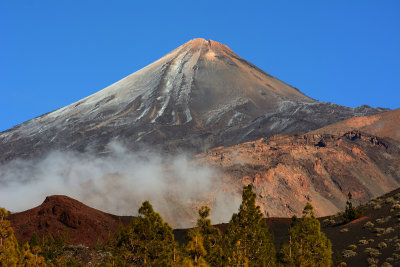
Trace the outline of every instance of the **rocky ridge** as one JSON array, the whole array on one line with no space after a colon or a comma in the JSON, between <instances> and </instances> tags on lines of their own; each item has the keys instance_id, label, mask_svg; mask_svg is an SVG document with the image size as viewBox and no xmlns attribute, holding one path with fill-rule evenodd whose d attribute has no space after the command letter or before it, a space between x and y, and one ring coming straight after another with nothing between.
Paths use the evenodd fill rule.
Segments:
<instances>
[{"instance_id":1,"label":"rocky ridge","mask_svg":"<svg viewBox=\"0 0 400 267\"><path fill-rule=\"evenodd\" d=\"M386 137L391 138L395 140L400 141L400 109L390 111L371 116L363 117L359 117L353 118L346 120L330 125L324 127L316 130L311 133L320 134L329 133L342 134L347 131L356 129L360 131L382 137Z\"/></svg>"}]
</instances>

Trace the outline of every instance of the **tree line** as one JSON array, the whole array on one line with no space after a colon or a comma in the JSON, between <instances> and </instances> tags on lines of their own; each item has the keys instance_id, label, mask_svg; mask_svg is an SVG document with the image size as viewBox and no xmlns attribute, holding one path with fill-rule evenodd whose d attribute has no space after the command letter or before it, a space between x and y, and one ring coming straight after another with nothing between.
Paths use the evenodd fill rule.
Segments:
<instances>
[{"instance_id":1,"label":"tree line","mask_svg":"<svg viewBox=\"0 0 400 267\"><path fill-rule=\"evenodd\" d=\"M320 224L314 214L312 205L308 202L305 207L301 218L293 217L289 231L289 242L282 245L280 251L276 251L273 241L273 236L260 209L256 204L256 195L252 186L248 185L243 188L242 202L237 213L233 214L224 233L212 225L210 218L210 210L206 205L199 209L199 216L195 227L186 233L186 244L180 245L174 240L173 230L153 208L149 201L144 201L139 210L139 216L132 219L129 225L120 227L116 234L105 247L112 255L107 259L106 266L332 266L332 253L331 242L320 230ZM0 220L0 262L2 266L37 266L56 265L74 266L75 262L59 261L62 256L62 250L54 250L61 247L54 238L44 239L41 243L38 237L34 235L29 243L19 246L9 222L5 219L7 212L2 208Z\"/></svg>"}]
</instances>

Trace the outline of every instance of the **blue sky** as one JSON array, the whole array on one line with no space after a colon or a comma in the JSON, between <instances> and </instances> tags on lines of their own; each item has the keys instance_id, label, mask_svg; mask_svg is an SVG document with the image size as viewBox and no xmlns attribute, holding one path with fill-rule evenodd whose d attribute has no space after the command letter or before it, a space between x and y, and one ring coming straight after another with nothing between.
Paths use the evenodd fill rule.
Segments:
<instances>
[{"instance_id":1,"label":"blue sky","mask_svg":"<svg viewBox=\"0 0 400 267\"><path fill-rule=\"evenodd\" d=\"M353 107L365 104L393 108L400 108L400 1L350 1L346 0L318 1L163 1L39 0L0 0L0 132L24 121L69 104L98 91L154 61L180 45L194 38L201 37L221 42L227 45L240 56L248 60L272 75L294 86L312 98Z\"/></svg>"}]
</instances>

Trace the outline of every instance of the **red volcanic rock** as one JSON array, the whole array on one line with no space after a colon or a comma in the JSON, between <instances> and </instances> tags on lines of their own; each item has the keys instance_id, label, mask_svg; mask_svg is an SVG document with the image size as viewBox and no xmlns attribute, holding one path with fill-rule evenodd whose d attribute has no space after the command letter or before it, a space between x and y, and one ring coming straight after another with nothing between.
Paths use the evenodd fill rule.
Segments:
<instances>
[{"instance_id":1,"label":"red volcanic rock","mask_svg":"<svg viewBox=\"0 0 400 267\"><path fill-rule=\"evenodd\" d=\"M253 142L249 142L230 147L219 147L200 154L196 157L199 162L205 162L222 170L224 183L229 185L233 193L240 197L242 185L252 184L256 190L258 203L267 216L276 216L289 217L295 214L300 215L306 203L310 201L315 208L316 215L321 216L330 215L344 208L348 192L351 192L355 201L363 202L388 192L400 186L400 143L392 139L379 137L357 131L351 131L340 135L324 134L286 135L278 135L268 138L262 138Z\"/></svg>"},{"instance_id":2,"label":"red volcanic rock","mask_svg":"<svg viewBox=\"0 0 400 267\"><path fill-rule=\"evenodd\" d=\"M57 235L68 233L71 239L72 244L83 244L87 246L93 246L99 241L103 242L108 240L118 228L119 221L126 224L130 219L127 217L121 217L110 214L91 208L80 202L69 197L60 195L48 196L41 205L32 209L22 212L12 214L8 217L15 231L18 240L25 242L29 240L34 232L37 232L39 236L48 235L48 234Z\"/></svg>"},{"instance_id":3,"label":"red volcanic rock","mask_svg":"<svg viewBox=\"0 0 400 267\"><path fill-rule=\"evenodd\" d=\"M327 126L311 132L311 133L316 134L342 134L345 132L352 130L357 130L381 137L388 137L398 141L400 141L400 109L394 110L379 114L370 116L352 118Z\"/></svg>"}]
</instances>

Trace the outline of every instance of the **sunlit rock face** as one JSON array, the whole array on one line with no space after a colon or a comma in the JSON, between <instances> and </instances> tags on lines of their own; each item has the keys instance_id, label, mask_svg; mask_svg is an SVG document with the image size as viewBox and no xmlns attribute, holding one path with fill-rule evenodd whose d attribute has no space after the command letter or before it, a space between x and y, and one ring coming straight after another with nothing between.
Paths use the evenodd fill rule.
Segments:
<instances>
[{"instance_id":1,"label":"sunlit rock face","mask_svg":"<svg viewBox=\"0 0 400 267\"><path fill-rule=\"evenodd\" d=\"M297 89L271 76L237 55L225 45L211 40L194 39L179 47L153 63L100 91L77 102L23 123L7 131L0 133L0 163L19 157L29 158L45 154L52 149L71 149L81 151L90 149L96 152L107 152L107 144L114 140L124 143L129 149L134 150L144 146L175 153L181 151L197 152L220 145L232 145L279 133L303 133L347 118L378 113L385 109L365 107L350 108L328 103L319 102L303 94Z\"/></svg>"},{"instance_id":2,"label":"sunlit rock face","mask_svg":"<svg viewBox=\"0 0 400 267\"><path fill-rule=\"evenodd\" d=\"M218 147L196 155L196 161L205 163L219 168L222 172L221 179L228 189L232 191L239 198L243 185L252 184L258 196L256 200L267 216L290 217L295 214L300 215L306 203L311 202L318 216L332 215L340 210L344 209L348 192L352 193L355 203L364 202L400 187L400 143L392 138L382 138L355 130L338 135L332 134L278 135L229 147Z\"/></svg>"}]
</instances>

